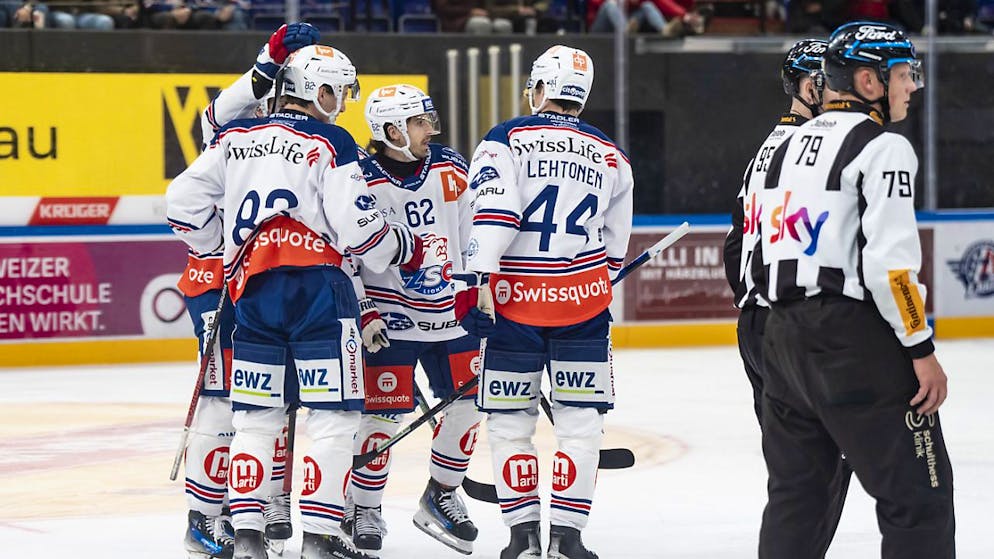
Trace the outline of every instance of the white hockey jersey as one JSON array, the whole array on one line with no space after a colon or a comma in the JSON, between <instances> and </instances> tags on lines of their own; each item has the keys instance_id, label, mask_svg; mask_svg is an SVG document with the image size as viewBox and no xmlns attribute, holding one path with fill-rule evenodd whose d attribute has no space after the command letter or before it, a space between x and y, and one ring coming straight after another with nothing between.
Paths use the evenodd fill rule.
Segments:
<instances>
[{"instance_id":1,"label":"white hockey jersey","mask_svg":"<svg viewBox=\"0 0 994 559\"><path fill-rule=\"evenodd\" d=\"M770 303L797 300L822 294L846 296L858 300L871 300L915 358L931 353L932 330L925 317L926 288L917 280L922 256L914 209L914 184L919 162L911 145L903 136L883 130L879 114L865 104L847 101L827 103L825 113L801 126L774 154L758 203L762 206L761 231L761 253L754 257L753 271L758 286L763 288Z\"/></svg>"},{"instance_id":2,"label":"white hockey jersey","mask_svg":"<svg viewBox=\"0 0 994 559\"><path fill-rule=\"evenodd\" d=\"M404 222L413 233L421 236L426 248L425 259L420 270L412 274L393 267L379 273L362 267L361 276L366 295L374 301L389 330L390 339L418 341L439 341L452 339L467 335L455 319L453 274L464 271L464 254L472 222L472 210L467 177L467 163L462 156L450 148L437 144L430 144L428 154L418 173L403 180L391 175L373 156L360 161L375 206L386 220Z\"/></svg>"},{"instance_id":3,"label":"white hockey jersey","mask_svg":"<svg viewBox=\"0 0 994 559\"><path fill-rule=\"evenodd\" d=\"M732 226L726 238L725 253L726 274L735 297L735 306L742 308L750 305L769 306L766 301L756 288L750 272L751 258L759 239L758 232L759 224L762 214L762 207L758 203L758 191L763 189L770 162L777 148L792 135L796 128L808 120L795 114L784 114L762 144L754 157L749 163L744 173L742 186L738 194L732 217Z\"/></svg>"},{"instance_id":4,"label":"white hockey jersey","mask_svg":"<svg viewBox=\"0 0 994 559\"><path fill-rule=\"evenodd\" d=\"M579 323L604 311L612 298L610 280L621 267L627 252L632 220L633 186L632 170L627 156L602 132L574 117L549 112L510 120L491 129L474 153L470 169L470 186L474 199L473 227L467 250L467 269L491 273L490 282L497 311L511 320L537 326L557 326Z\"/></svg>"},{"instance_id":5,"label":"white hockey jersey","mask_svg":"<svg viewBox=\"0 0 994 559\"><path fill-rule=\"evenodd\" d=\"M373 270L384 270L397 255L400 242L382 216L368 204L367 186L357 162L357 147L351 136L341 127L323 123L297 111L284 111L263 119L236 120L222 127L206 151L168 186L167 195L167 218L173 230L199 254L224 248L224 268L232 300L238 299L249 276L280 266L341 265L346 250ZM218 206L227 208L222 220L217 211Z\"/></svg>"}]
</instances>

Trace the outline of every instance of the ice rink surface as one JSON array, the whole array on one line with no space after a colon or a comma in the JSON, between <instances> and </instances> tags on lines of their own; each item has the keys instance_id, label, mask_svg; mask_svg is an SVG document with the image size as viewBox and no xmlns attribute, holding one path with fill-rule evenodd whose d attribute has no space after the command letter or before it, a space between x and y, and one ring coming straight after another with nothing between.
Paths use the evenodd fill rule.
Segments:
<instances>
[{"instance_id":1,"label":"ice rink surface","mask_svg":"<svg viewBox=\"0 0 994 559\"><path fill-rule=\"evenodd\" d=\"M185 557L182 545L186 507L181 483L167 480L195 375L193 364L22 370L0 370L0 558L120 558L169 559ZM750 391L735 348L632 350L614 352L618 408L607 416L605 447L627 446L635 451L638 463L630 470L602 471L585 542L604 559L622 558L725 559L756 557L758 527L765 500L765 472ZM938 343L938 356L950 379L950 397L940 411L955 474L958 559L991 559L994 555L991 515L994 502L994 339ZM398 445L383 508L389 531L381 558L452 558L461 557L417 530L410 522L427 478L427 429ZM853 482L840 528L828 558L857 559L879 557L879 540L872 500ZM495 559L508 538L495 505L467 501L480 533L473 557ZM538 437L546 495L553 442L550 429L542 424ZM485 440L480 443L469 476L488 483L492 478ZM302 457L308 443L300 422L297 456ZM285 557L298 558L299 534L289 544ZM295 480L298 487L302 474L298 458Z\"/></svg>"}]
</instances>

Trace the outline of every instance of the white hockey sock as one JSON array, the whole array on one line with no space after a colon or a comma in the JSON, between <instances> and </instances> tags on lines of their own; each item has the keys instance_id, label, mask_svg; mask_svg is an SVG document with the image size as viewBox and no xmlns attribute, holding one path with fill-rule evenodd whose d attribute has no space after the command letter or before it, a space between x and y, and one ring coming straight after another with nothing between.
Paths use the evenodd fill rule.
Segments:
<instances>
[{"instance_id":1,"label":"white hockey sock","mask_svg":"<svg viewBox=\"0 0 994 559\"><path fill-rule=\"evenodd\" d=\"M504 523L508 526L530 521L541 520L540 503L538 492L538 461L535 447L532 441L535 431L537 416L536 410L490 413L487 418L487 430L492 456L495 483Z\"/></svg>"},{"instance_id":2,"label":"white hockey sock","mask_svg":"<svg viewBox=\"0 0 994 559\"><path fill-rule=\"evenodd\" d=\"M456 487L461 484L474 450L483 414L478 411L473 400L459 400L452 404L445 412L435 432L431 448L431 457L429 467L429 475L442 485Z\"/></svg>"},{"instance_id":3,"label":"white hockey sock","mask_svg":"<svg viewBox=\"0 0 994 559\"><path fill-rule=\"evenodd\" d=\"M283 493L283 483L285 476L285 472L288 465L286 461L287 455L287 428L285 425L281 430L274 442L273 467L269 482L269 496L275 496Z\"/></svg>"},{"instance_id":4,"label":"white hockey sock","mask_svg":"<svg viewBox=\"0 0 994 559\"><path fill-rule=\"evenodd\" d=\"M271 489L269 481L272 474L274 441L284 425L285 407L261 410L239 411L234 412L233 422L236 433L231 445L231 462L229 480L230 506L232 513L232 523L235 529L245 529L262 530L265 525L263 510Z\"/></svg>"},{"instance_id":5,"label":"white hockey sock","mask_svg":"<svg viewBox=\"0 0 994 559\"><path fill-rule=\"evenodd\" d=\"M190 435L185 457L185 490L188 508L210 516L220 515L226 492L229 462L229 450L233 436L231 403L228 399L215 397L200 397L196 414L196 422Z\"/></svg>"},{"instance_id":6,"label":"white hockey sock","mask_svg":"<svg viewBox=\"0 0 994 559\"><path fill-rule=\"evenodd\" d=\"M353 442L359 426L361 414L357 411L317 410L311 409L306 422L307 431L313 442L308 454L304 459L304 485L300 500L303 531L311 533L344 536L339 527L344 513L344 502L345 488L351 470Z\"/></svg>"},{"instance_id":7,"label":"white hockey sock","mask_svg":"<svg viewBox=\"0 0 994 559\"><path fill-rule=\"evenodd\" d=\"M554 430L560 447L553 460L553 478L550 506L550 524L572 527L581 530L586 526L593 499L602 438L603 416L596 408L567 406L553 402L553 412L555 423Z\"/></svg>"},{"instance_id":8,"label":"white hockey sock","mask_svg":"<svg viewBox=\"0 0 994 559\"><path fill-rule=\"evenodd\" d=\"M353 499L356 505L364 507L375 507L381 504L392 461L392 451L388 450L363 467L352 472L351 483L351 490ZM361 454L372 450L398 432L399 428L399 423L404 415L389 415L367 414L362 416L358 433L354 442L354 454Z\"/></svg>"}]
</instances>

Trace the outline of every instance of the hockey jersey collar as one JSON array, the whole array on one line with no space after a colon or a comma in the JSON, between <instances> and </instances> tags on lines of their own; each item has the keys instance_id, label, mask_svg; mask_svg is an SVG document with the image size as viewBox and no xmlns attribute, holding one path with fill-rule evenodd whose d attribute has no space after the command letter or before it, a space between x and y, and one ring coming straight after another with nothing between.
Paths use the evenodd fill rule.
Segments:
<instances>
[{"instance_id":1,"label":"hockey jersey collar","mask_svg":"<svg viewBox=\"0 0 994 559\"><path fill-rule=\"evenodd\" d=\"M824 108L825 112L832 111L855 112L860 112L866 114L878 124L883 125L884 121L882 113L870 105L859 101L849 100L836 100L826 103Z\"/></svg>"},{"instance_id":2,"label":"hockey jersey collar","mask_svg":"<svg viewBox=\"0 0 994 559\"><path fill-rule=\"evenodd\" d=\"M434 150L432 145L428 151L426 158L422 160L419 168L416 173L404 178L397 177L382 166L375 156L370 157L364 160L372 166L374 171L373 175L383 177L395 186L409 190L416 191L420 188L427 178L431 170ZM371 177L367 176L367 182Z\"/></svg>"},{"instance_id":3,"label":"hockey jersey collar","mask_svg":"<svg viewBox=\"0 0 994 559\"><path fill-rule=\"evenodd\" d=\"M810 120L802 116L794 113L784 113L780 118L778 125L799 126Z\"/></svg>"},{"instance_id":4,"label":"hockey jersey collar","mask_svg":"<svg viewBox=\"0 0 994 559\"><path fill-rule=\"evenodd\" d=\"M295 120L300 120L313 119L314 117L304 112L292 109L281 109L279 112L269 115L270 118L279 118Z\"/></svg>"},{"instance_id":5,"label":"hockey jersey collar","mask_svg":"<svg viewBox=\"0 0 994 559\"><path fill-rule=\"evenodd\" d=\"M578 117L554 112L542 112L534 116L557 122L563 123L578 127L581 121Z\"/></svg>"}]
</instances>

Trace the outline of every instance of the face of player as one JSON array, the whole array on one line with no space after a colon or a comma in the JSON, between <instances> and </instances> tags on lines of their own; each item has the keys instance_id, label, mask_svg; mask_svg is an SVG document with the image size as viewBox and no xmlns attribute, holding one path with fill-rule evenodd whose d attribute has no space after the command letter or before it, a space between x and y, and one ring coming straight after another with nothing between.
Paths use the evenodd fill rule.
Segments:
<instances>
[{"instance_id":1,"label":"face of player","mask_svg":"<svg viewBox=\"0 0 994 559\"><path fill-rule=\"evenodd\" d=\"M417 115L407 119L407 131L410 142L409 150L416 159L424 159L428 155L430 139L435 133L434 127L427 115ZM399 129L395 127L391 126L389 132L391 143L398 146L402 146L406 143Z\"/></svg>"},{"instance_id":2,"label":"face of player","mask_svg":"<svg viewBox=\"0 0 994 559\"><path fill-rule=\"evenodd\" d=\"M907 63L901 63L893 66L890 72L888 93L889 97L890 113L890 117L891 121L896 122L900 121L907 117L910 105L911 95L918 89L911 71L911 66Z\"/></svg>"}]
</instances>

